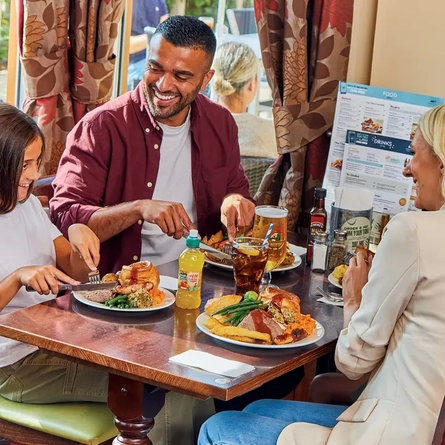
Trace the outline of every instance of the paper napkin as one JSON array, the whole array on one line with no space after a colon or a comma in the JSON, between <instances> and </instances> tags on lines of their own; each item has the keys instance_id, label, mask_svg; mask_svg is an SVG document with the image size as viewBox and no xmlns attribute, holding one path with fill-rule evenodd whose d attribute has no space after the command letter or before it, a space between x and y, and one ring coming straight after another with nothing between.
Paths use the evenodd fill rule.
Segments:
<instances>
[{"instance_id":1,"label":"paper napkin","mask_svg":"<svg viewBox=\"0 0 445 445\"><path fill-rule=\"evenodd\" d=\"M170 358L169 361L176 363L199 368L209 372L230 377L238 377L255 369L253 366L236 361L225 359L205 352L194 350L189 350Z\"/></svg>"},{"instance_id":2,"label":"paper napkin","mask_svg":"<svg viewBox=\"0 0 445 445\"><path fill-rule=\"evenodd\" d=\"M374 192L366 189L355 188L347 187L337 187L335 190L335 206L344 209L355 211L361 211L370 209L373 205L374 196Z\"/></svg>"},{"instance_id":3,"label":"paper napkin","mask_svg":"<svg viewBox=\"0 0 445 445\"><path fill-rule=\"evenodd\" d=\"M322 298L317 299L317 301L331 305L343 307L344 305L344 301L334 302L324 297L320 297Z\"/></svg>"}]
</instances>

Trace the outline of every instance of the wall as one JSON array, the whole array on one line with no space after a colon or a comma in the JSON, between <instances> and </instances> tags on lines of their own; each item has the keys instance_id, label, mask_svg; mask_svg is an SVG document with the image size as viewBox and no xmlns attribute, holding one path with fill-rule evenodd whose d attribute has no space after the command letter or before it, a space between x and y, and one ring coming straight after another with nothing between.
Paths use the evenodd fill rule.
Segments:
<instances>
[{"instance_id":1,"label":"wall","mask_svg":"<svg viewBox=\"0 0 445 445\"><path fill-rule=\"evenodd\" d=\"M445 97L445 0L355 0L353 43L351 47L351 57L348 81L366 83L377 86L430 95ZM367 78L369 73L369 82L364 82Z\"/></svg>"}]
</instances>

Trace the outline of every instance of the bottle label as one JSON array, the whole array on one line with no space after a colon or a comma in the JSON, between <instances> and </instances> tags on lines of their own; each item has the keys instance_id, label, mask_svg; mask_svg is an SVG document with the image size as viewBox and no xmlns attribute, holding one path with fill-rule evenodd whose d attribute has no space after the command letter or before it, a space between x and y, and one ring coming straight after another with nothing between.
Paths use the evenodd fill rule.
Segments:
<instances>
[{"instance_id":1,"label":"bottle label","mask_svg":"<svg viewBox=\"0 0 445 445\"><path fill-rule=\"evenodd\" d=\"M314 239L317 232L325 231L325 217L323 216L313 215L315 216L311 216L310 223L310 231L312 239Z\"/></svg>"},{"instance_id":2,"label":"bottle label","mask_svg":"<svg viewBox=\"0 0 445 445\"><path fill-rule=\"evenodd\" d=\"M186 272L180 269L179 274L178 286L180 290L181 289L189 291L195 291L199 290L199 280L200 274L197 272Z\"/></svg>"}]
</instances>

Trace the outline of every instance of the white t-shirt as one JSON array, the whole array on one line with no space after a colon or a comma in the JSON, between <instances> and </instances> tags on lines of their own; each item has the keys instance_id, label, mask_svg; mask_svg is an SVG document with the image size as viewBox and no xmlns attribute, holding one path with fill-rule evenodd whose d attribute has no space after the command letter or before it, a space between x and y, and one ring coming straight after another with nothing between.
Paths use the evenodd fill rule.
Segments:
<instances>
[{"instance_id":1,"label":"white t-shirt","mask_svg":"<svg viewBox=\"0 0 445 445\"><path fill-rule=\"evenodd\" d=\"M157 122L163 131L163 137L160 149L160 162L158 174L152 199L181 203L195 226L197 220L196 205L193 191L192 178L191 151L190 112L184 124L178 127L171 127ZM164 234L157 225L144 222L142 229L142 244L141 261L150 260L155 266L177 259L185 247L185 239L176 240Z\"/></svg>"},{"instance_id":2,"label":"white t-shirt","mask_svg":"<svg viewBox=\"0 0 445 445\"><path fill-rule=\"evenodd\" d=\"M62 235L59 231L50 221L37 198L32 195L23 203L19 203L12 212L0 216L0 281L20 267L35 265L56 265L56 258L53 240ZM36 347L0 336L0 368L12 364L39 349ZM0 313L2 315L52 299L55 295L39 295L34 292L27 292L23 286L16 295Z\"/></svg>"}]
</instances>

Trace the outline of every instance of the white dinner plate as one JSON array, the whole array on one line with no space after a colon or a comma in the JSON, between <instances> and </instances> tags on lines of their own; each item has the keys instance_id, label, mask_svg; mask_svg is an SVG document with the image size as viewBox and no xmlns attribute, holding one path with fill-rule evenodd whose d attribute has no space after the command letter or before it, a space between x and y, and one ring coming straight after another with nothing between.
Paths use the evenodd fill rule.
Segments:
<instances>
[{"instance_id":1,"label":"white dinner plate","mask_svg":"<svg viewBox=\"0 0 445 445\"><path fill-rule=\"evenodd\" d=\"M273 270L272 269L272 273L277 272L285 271L293 269L299 266L302 262L300 255L305 249L295 245L289 243L289 250L293 253L295 258L294 262L290 265L286 266L280 266ZM222 258L221 262L217 262L210 259L205 255L205 262L214 266L219 267L223 269L230 270L234 270L230 259L226 260Z\"/></svg>"},{"instance_id":2,"label":"white dinner plate","mask_svg":"<svg viewBox=\"0 0 445 445\"><path fill-rule=\"evenodd\" d=\"M213 333L205 326L205 323L209 318L208 314L202 313L196 318L196 324L199 329L204 333L209 336L224 342L232 344L237 345L253 348L268 349L286 349L306 346L316 342L320 340L324 335L325 331L323 327L320 323L316 321L316 328L313 333L309 336L297 342L287 344L279 345L268 345L262 344L248 343L219 336Z\"/></svg>"},{"instance_id":3,"label":"white dinner plate","mask_svg":"<svg viewBox=\"0 0 445 445\"><path fill-rule=\"evenodd\" d=\"M333 285L341 289L342 289L342 285L340 285L338 279L335 277L334 277L333 273L330 273L328 276L328 281Z\"/></svg>"},{"instance_id":4,"label":"white dinner plate","mask_svg":"<svg viewBox=\"0 0 445 445\"><path fill-rule=\"evenodd\" d=\"M175 296L169 291L165 289L160 287L159 289L163 291L165 295L165 297L161 304L156 305L146 308L140 308L122 309L114 307L108 307L101 303L94 302L89 300L83 296L84 292L80 291L73 291L72 293L75 299L82 303L91 307L97 308L110 311L128 313L139 313L157 311L168 307L174 304L175 300Z\"/></svg>"}]
</instances>

